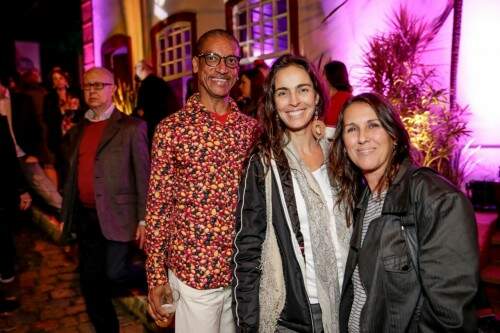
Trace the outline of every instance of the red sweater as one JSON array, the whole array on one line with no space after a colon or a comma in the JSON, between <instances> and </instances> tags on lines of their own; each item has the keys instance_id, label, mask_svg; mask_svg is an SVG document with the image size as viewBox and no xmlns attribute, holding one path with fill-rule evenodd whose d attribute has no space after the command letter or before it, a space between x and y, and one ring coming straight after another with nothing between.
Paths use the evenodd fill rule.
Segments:
<instances>
[{"instance_id":1,"label":"red sweater","mask_svg":"<svg viewBox=\"0 0 500 333\"><path fill-rule=\"evenodd\" d=\"M349 91L339 91L334 95L332 96L330 102L329 107L325 115L325 124L328 126L336 126L338 119L340 113L344 104L352 95Z\"/></svg>"},{"instance_id":2,"label":"red sweater","mask_svg":"<svg viewBox=\"0 0 500 333\"><path fill-rule=\"evenodd\" d=\"M77 174L79 198L84 207L95 207L94 184L94 166L96 153L104 131L108 121L101 121L99 122L91 122L85 125L78 153L78 165Z\"/></svg>"}]
</instances>

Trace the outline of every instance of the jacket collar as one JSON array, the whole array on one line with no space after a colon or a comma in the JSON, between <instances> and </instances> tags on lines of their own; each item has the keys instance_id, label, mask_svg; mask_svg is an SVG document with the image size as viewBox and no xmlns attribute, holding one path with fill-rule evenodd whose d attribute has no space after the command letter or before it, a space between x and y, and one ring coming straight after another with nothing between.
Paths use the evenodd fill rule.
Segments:
<instances>
[{"instance_id":1,"label":"jacket collar","mask_svg":"<svg viewBox=\"0 0 500 333\"><path fill-rule=\"evenodd\" d=\"M104 130L101 140L97 150L98 154L103 148L116 134L119 131L120 127L120 122L123 118L123 114L119 111L116 109L114 109L111 114L108 120L108 124Z\"/></svg>"},{"instance_id":2,"label":"jacket collar","mask_svg":"<svg viewBox=\"0 0 500 333\"><path fill-rule=\"evenodd\" d=\"M112 103L103 113L99 114L93 110L91 109L85 112L84 117L91 122L97 122L106 120L110 118L115 108L114 104Z\"/></svg>"},{"instance_id":3,"label":"jacket collar","mask_svg":"<svg viewBox=\"0 0 500 333\"><path fill-rule=\"evenodd\" d=\"M410 201L409 188L408 184L410 180L409 176L414 172L417 167L408 159L405 159L401 164L394 180L392 184L389 188L383 205L382 215L387 214L391 214L400 215L406 213L408 210L408 206ZM370 194L371 193L367 185L362 195L355 208L356 211L360 211L366 203Z\"/></svg>"},{"instance_id":4,"label":"jacket collar","mask_svg":"<svg viewBox=\"0 0 500 333\"><path fill-rule=\"evenodd\" d=\"M102 136L101 141L97 149L98 154L102 149L116 134L120 128L120 123L124 115L119 111L115 108L112 112L108 120L107 119L108 123L105 128ZM79 147L82 138L85 125L89 123L88 119L84 118L77 124L77 128L76 147ZM73 159L76 159L76 156L79 149L75 149Z\"/></svg>"}]
</instances>

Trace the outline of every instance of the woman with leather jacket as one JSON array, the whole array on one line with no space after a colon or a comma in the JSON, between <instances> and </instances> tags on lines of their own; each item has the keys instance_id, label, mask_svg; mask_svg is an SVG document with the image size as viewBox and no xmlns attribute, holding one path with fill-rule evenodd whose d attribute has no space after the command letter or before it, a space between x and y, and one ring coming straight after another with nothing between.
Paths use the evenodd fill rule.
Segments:
<instances>
[{"instance_id":1,"label":"woman with leather jacket","mask_svg":"<svg viewBox=\"0 0 500 333\"><path fill-rule=\"evenodd\" d=\"M326 164L329 150L325 140L316 139L324 129L317 120L323 113L325 100L320 82L312 66L305 58L287 55L276 60L265 83L264 103L259 115L264 132L248 162L239 191L236 226L233 289L233 310L238 332L338 332L338 309L340 298L340 289L350 236L350 231L340 210L334 208L336 192L331 184Z\"/></svg>"},{"instance_id":2,"label":"woman with leather jacket","mask_svg":"<svg viewBox=\"0 0 500 333\"><path fill-rule=\"evenodd\" d=\"M372 93L366 93L354 97L347 102L340 116L332 147L331 164L335 180L339 187L337 203L345 204L348 220L353 222L353 231L343 285L339 319L341 332L477 332L473 302L478 285L478 251L474 213L471 205L462 193L441 176L427 168L419 168L412 162L409 137L399 116L388 102L380 96Z\"/></svg>"}]
</instances>

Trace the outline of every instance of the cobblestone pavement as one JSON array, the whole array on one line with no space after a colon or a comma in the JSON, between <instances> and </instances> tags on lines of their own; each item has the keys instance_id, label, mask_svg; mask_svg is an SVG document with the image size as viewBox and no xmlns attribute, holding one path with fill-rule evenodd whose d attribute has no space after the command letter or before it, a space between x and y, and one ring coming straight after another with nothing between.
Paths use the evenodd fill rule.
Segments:
<instances>
[{"instance_id":1,"label":"cobblestone pavement","mask_svg":"<svg viewBox=\"0 0 500 333\"><path fill-rule=\"evenodd\" d=\"M0 332L41 333L46 332L93 333L94 331L85 310L84 302L79 290L77 264L64 250L61 246L55 244L46 238L44 234L37 228L28 224L19 228L16 239L17 243L17 259L19 267L16 279L11 285L7 284L0 286L4 292L9 292L13 289L21 304L19 309L9 314L0 314ZM138 333L146 332L140 322L134 316L124 309L117 307L120 323L121 333Z\"/></svg>"}]
</instances>

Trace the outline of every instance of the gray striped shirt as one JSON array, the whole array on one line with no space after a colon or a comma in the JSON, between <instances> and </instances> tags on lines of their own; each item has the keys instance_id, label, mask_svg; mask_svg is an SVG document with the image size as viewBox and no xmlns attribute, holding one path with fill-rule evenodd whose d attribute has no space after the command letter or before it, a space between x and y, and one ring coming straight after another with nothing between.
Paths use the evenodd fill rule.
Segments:
<instances>
[{"instance_id":1,"label":"gray striped shirt","mask_svg":"<svg viewBox=\"0 0 500 333\"><path fill-rule=\"evenodd\" d=\"M360 321L361 313L366 301L366 293L359 276L359 269L357 264L352 277L354 297L349 318L348 329L350 333L356 333L360 332ZM386 192L384 192L379 196L371 194L368 203L365 214L363 218L361 246L362 247L365 236L372 220L373 220L381 215L382 210L386 194Z\"/></svg>"}]
</instances>

